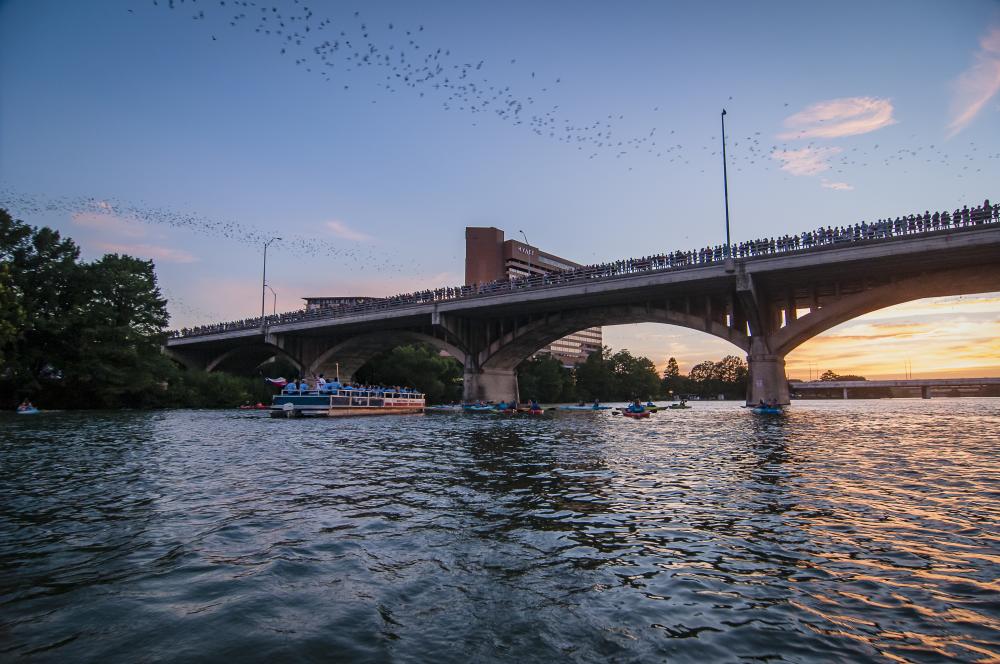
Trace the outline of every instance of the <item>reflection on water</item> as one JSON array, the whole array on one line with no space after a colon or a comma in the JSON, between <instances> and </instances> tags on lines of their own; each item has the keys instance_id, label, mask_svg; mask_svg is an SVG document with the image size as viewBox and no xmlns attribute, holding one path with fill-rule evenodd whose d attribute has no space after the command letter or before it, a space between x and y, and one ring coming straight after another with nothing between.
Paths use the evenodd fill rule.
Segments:
<instances>
[{"instance_id":1,"label":"reflection on water","mask_svg":"<svg viewBox=\"0 0 1000 664\"><path fill-rule=\"evenodd\" d=\"M191 659L405 661L712 661L742 659L931 661L1000 659L1000 400L798 402L785 417L758 417L731 404L704 403L637 422L602 413L510 420L446 415L342 420L270 420L255 413L193 411L156 413L62 414L0 419L0 657L58 661Z\"/></svg>"}]
</instances>

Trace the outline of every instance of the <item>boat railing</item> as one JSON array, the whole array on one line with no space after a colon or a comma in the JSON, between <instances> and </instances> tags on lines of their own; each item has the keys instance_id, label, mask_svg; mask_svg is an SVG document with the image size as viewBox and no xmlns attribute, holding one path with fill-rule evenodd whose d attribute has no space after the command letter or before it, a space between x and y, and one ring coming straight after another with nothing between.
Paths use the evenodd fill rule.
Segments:
<instances>
[{"instance_id":1,"label":"boat railing","mask_svg":"<svg viewBox=\"0 0 1000 664\"><path fill-rule=\"evenodd\" d=\"M346 389L318 389L290 390L286 388L281 391L280 396L321 397L329 397L331 406L357 406L380 407L384 406L386 400L425 401L425 394L413 391Z\"/></svg>"}]
</instances>

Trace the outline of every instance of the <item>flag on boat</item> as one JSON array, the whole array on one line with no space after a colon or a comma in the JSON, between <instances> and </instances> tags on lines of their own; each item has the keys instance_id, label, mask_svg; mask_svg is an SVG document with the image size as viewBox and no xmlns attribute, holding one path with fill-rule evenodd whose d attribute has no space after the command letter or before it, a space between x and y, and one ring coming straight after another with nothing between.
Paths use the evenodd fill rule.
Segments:
<instances>
[{"instance_id":1,"label":"flag on boat","mask_svg":"<svg viewBox=\"0 0 1000 664\"><path fill-rule=\"evenodd\" d=\"M265 378L265 381L280 388L284 387L288 382L284 377L280 377L278 378Z\"/></svg>"}]
</instances>

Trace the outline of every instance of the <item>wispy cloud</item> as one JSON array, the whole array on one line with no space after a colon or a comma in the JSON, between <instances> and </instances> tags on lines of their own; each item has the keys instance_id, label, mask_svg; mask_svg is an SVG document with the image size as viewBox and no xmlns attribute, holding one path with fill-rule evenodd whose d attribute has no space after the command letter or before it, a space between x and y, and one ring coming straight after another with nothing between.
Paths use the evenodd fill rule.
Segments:
<instances>
[{"instance_id":1,"label":"wispy cloud","mask_svg":"<svg viewBox=\"0 0 1000 664\"><path fill-rule=\"evenodd\" d=\"M72 223L78 226L111 233L117 235L129 237L143 237L147 230L137 223L111 214L102 214L86 212L79 212L71 215Z\"/></svg>"},{"instance_id":2,"label":"wispy cloud","mask_svg":"<svg viewBox=\"0 0 1000 664\"><path fill-rule=\"evenodd\" d=\"M790 130L778 136L782 139L827 138L835 138L868 133L895 123L892 104L889 100L870 97L851 97L822 101L786 118L783 124Z\"/></svg>"},{"instance_id":3,"label":"wispy cloud","mask_svg":"<svg viewBox=\"0 0 1000 664\"><path fill-rule=\"evenodd\" d=\"M126 254L144 258L151 258L158 261L176 263L192 263L198 261L197 257L185 251L149 244L122 244L99 242L95 244L104 252Z\"/></svg>"},{"instance_id":4,"label":"wispy cloud","mask_svg":"<svg viewBox=\"0 0 1000 664\"><path fill-rule=\"evenodd\" d=\"M797 176L808 176L815 175L829 170L830 166L827 160L843 150L838 147L807 147L796 150L776 150L771 153L771 157L782 162L781 169Z\"/></svg>"},{"instance_id":5,"label":"wispy cloud","mask_svg":"<svg viewBox=\"0 0 1000 664\"><path fill-rule=\"evenodd\" d=\"M853 185L845 182L835 182L827 180L824 178L821 182L821 186L825 188L841 191L849 191L854 189Z\"/></svg>"},{"instance_id":6,"label":"wispy cloud","mask_svg":"<svg viewBox=\"0 0 1000 664\"><path fill-rule=\"evenodd\" d=\"M980 112L990 99L1000 92L1000 27L993 27L980 41L980 49L976 52L974 64L959 76L954 83L954 96L951 103L951 120L948 126L948 137L954 136L965 128Z\"/></svg>"},{"instance_id":7,"label":"wispy cloud","mask_svg":"<svg viewBox=\"0 0 1000 664\"><path fill-rule=\"evenodd\" d=\"M351 228L344 222L336 220L326 222L327 227L335 236L352 241L364 242L371 241L373 238L369 235Z\"/></svg>"}]
</instances>

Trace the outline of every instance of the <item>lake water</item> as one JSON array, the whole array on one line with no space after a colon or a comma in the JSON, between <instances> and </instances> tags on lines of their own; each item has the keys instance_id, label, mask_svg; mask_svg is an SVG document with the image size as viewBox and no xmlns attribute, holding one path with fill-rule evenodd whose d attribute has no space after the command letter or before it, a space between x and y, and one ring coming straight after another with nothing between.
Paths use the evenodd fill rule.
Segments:
<instances>
[{"instance_id":1,"label":"lake water","mask_svg":"<svg viewBox=\"0 0 1000 664\"><path fill-rule=\"evenodd\" d=\"M635 422L605 413L517 419L444 415L323 420L272 420L257 412L53 413L0 419L0 660L54 661L650 662L766 660L807 661L998 661L1000 649L1000 398L796 402L785 417L756 416L732 403L702 403Z\"/></svg>"}]
</instances>

